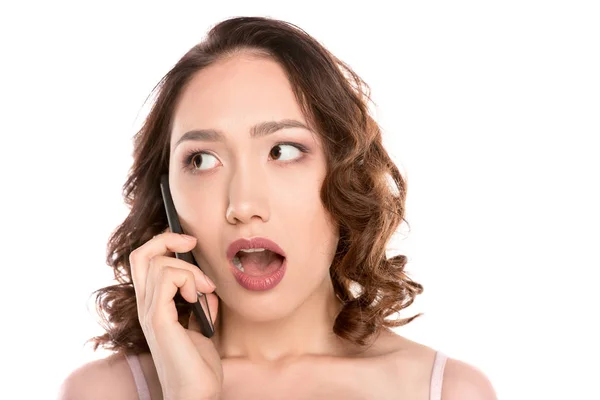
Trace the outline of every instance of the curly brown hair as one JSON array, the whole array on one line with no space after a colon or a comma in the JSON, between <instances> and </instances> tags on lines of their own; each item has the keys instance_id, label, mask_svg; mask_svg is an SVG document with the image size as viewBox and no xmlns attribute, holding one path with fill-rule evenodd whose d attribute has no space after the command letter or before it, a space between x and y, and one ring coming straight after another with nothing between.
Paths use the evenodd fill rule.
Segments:
<instances>
[{"instance_id":1,"label":"curly brown hair","mask_svg":"<svg viewBox=\"0 0 600 400\"><path fill-rule=\"evenodd\" d=\"M332 328L336 335L362 347L382 329L405 325L421 314L403 319L389 317L410 306L423 287L409 278L404 270L407 258L401 254L387 259L386 246L405 216L406 182L383 146L380 127L369 114L370 88L348 65L338 59L307 33L290 23L269 18L253 17L240 17L226 20L212 27L204 41L191 48L152 90L157 94L148 116L134 138L133 164L123 188L124 199L131 212L111 235L107 247L107 264L113 268L116 284L95 291L97 309L106 333L91 339L95 351L99 346L115 352L140 353L149 351L138 317L129 261L129 254L168 226L159 186L160 175L168 171L170 133L174 107L185 86L197 72L218 60L247 49L274 59L283 67L291 83L297 100L309 123L322 138L327 162L327 171L320 193L323 205L339 226L340 239L330 270L334 291L343 304ZM186 327L192 305L177 294L175 300L180 322Z\"/></svg>"}]
</instances>

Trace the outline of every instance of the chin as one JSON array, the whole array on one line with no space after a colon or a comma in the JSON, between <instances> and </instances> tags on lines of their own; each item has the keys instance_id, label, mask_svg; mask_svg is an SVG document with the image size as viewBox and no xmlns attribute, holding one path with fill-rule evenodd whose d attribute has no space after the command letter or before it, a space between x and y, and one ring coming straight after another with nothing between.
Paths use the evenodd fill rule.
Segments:
<instances>
[{"instance_id":1,"label":"chin","mask_svg":"<svg viewBox=\"0 0 600 400\"><path fill-rule=\"evenodd\" d=\"M235 294L231 292L225 301L222 296L221 301L232 311L242 317L246 320L256 322L269 322L284 319L294 313L306 300L306 296L301 296L302 291L297 288L286 287L283 282L275 288L267 291L259 292L254 292L248 291L238 286L235 290Z\"/></svg>"}]
</instances>

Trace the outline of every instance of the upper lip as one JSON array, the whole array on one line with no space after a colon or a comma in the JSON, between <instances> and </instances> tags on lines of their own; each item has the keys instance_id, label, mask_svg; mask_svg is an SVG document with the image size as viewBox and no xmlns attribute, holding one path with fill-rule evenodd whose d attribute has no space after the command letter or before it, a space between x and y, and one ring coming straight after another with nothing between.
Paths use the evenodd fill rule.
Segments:
<instances>
[{"instance_id":1,"label":"upper lip","mask_svg":"<svg viewBox=\"0 0 600 400\"><path fill-rule=\"evenodd\" d=\"M252 238L241 238L232 242L228 247L227 252L227 256L228 260L232 260L235 256L237 252L243 249L263 248L271 251L285 257L284 251L274 242L266 238L262 237L256 237Z\"/></svg>"}]
</instances>

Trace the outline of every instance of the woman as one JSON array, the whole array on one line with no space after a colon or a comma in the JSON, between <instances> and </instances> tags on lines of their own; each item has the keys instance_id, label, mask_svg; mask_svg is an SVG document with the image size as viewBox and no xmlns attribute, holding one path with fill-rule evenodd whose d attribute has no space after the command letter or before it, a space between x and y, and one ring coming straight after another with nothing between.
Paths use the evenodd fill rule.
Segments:
<instances>
[{"instance_id":1,"label":"woman","mask_svg":"<svg viewBox=\"0 0 600 400\"><path fill-rule=\"evenodd\" d=\"M410 322L414 317L393 320L388 318L410 305L423 288L404 273L405 256L386 258L386 244L403 219L407 184L384 149L378 124L368 115L366 84L349 68L308 35L291 24L267 18L233 18L214 26L205 41L191 49L161 81L155 104L135 140L134 164L124 192L132 212L110 238L107 260L120 284L101 289L96 303L106 318L106 334L93 339L96 345L114 351L115 355L81 366L66 379L61 390L62 399L445 399L494 399L490 381L475 368L393 333L390 328ZM185 235L170 232L159 186L160 176L167 172L173 201ZM190 306L199 298L197 292L206 293L215 330L211 339L202 335ZM201 269L173 256L191 250Z\"/></svg>"}]
</instances>

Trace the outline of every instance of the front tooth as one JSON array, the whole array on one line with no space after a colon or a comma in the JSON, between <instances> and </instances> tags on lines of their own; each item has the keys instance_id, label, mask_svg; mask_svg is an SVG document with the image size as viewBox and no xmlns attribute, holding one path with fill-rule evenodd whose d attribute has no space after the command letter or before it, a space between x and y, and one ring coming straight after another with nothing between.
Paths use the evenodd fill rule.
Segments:
<instances>
[{"instance_id":1,"label":"front tooth","mask_svg":"<svg viewBox=\"0 0 600 400\"><path fill-rule=\"evenodd\" d=\"M234 257L232 261L235 267L237 267L240 271L244 272L244 269L239 258L237 256L235 257Z\"/></svg>"},{"instance_id":2,"label":"front tooth","mask_svg":"<svg viewBox=\"0 0 600 400\"><path fill-rule=\"evenodd\" d=\"M246 253L256 252L265 251L265 249L263 248L255 248L253 249L242 249L239 251L248 252Z\"/></svg>"}]
</instances>

